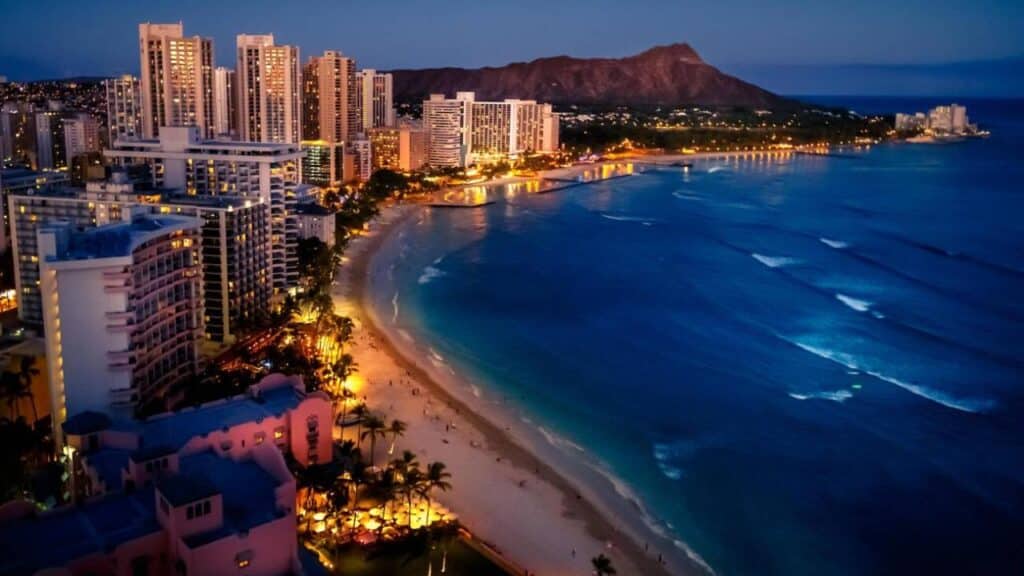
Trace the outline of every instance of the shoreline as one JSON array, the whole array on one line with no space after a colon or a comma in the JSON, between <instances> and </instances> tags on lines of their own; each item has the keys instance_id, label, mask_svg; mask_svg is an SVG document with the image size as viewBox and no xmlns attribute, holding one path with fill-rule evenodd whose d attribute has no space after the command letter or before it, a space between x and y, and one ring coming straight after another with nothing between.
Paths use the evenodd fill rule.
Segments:
<instances>
[{"instance_id":1,"label":"shoreline","mask_svg":"<svg viewBox=\"0 0 1024 576\"><path fill-rule=\"evenodd\" d=\"M453 475L454 493L438 495L438 500L465 520L466 527L493 545L506 558L532 573L591 573L590 558L602 552L611 557L621 574L702 573L699 562L690 561L670 539L648 526L649 535L634 530L637 520L643 524L645 511L613 485L625 509L611 510L593 488L564 470L572 465L553 446L547 451L521 434L524 422L485 405L475 392L465 397L467 386L444 374L432 358L403 339L404 335L385 328L369 300L369 284L374 275L375 258L388 239L427 207L408 205L387 208L371 226L370 234L354 241L335 296L342 299L340 313L352 316L357 325L353 353L372 393L367 396L371 408L409 422L408 443L424 463L428 457L446 461ZM632 526L620 527L631 506L638 517ZM519 517L503 523L491 517L506 514ZM658 549L662 550L668 566L658 563ZM460 476L471 478L471 487L459 481ZM515 527L521 521L533 526ZM584 170L595 165L572 167ZM560 465L549 463L551 455ZM507 486L486 486L505 482Z\"/></svg>"}]
</instances>

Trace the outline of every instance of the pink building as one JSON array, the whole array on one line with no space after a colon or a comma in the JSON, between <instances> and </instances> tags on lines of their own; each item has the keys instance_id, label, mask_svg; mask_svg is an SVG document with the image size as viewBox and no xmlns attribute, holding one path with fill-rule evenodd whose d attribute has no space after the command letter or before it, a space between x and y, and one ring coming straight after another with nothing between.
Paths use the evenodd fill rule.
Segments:
<instances>
[{"instance_id":1,"label":"pink building","mask_svg":"<svg viewBox=\"0 0 1024 576\"><path fill-rule=\"evenodd\" d=\"M63 425L67 442L77 453L87 484L82 491L91 495L141 487L163 474L177 472L181 457L208 450L220 456L240 458L256 447L266 444L274 445L303 467L328 462L332 459L332 441L331 432L333 408L328 396L322 392L306 393L300 377L271 374L250 388L247 394L149 418L143 421L119 421L97 412L86 412L72 417Z\"/></svg>"},{"instance_id":2,"label":"pink building","mask_svg":"<svg viewBox=\"0 0 1024 576\"><path fill-rule=\"evenodd\" d=\"M221 456L208 449L179 458L178 467L143 488L103 496L87 503L37 515L31 506L6 505L0 512L0 573L56 576L93 574L190 576L232 574L271 575L302 573L296 536L295 499L296 485L280 452L265 444L250 449L244 457Z\"/></svg>"},{"instance_id":3,"label":"pink building","mask_svg":"<svg viewBox=\"0 0 1024 576\"><path fill-rule=\"evenodd\" d=\"M83 574L142 574L184 576L231 574L265 575L302 573L297 545L295 512L296 484L284 459L289 454L301 467L331 461L333 408L325 393L306 394L300 378L273 374L250 388L247 394L140 421L117 421L100 412L86 412L70 417L63 425L67 443L73 450L81 471L75 475L80 491L94 497L85 503L38 515L32 507L14 503L0 508L0 574L78 575Z\"/></svg>"}]
</instances>

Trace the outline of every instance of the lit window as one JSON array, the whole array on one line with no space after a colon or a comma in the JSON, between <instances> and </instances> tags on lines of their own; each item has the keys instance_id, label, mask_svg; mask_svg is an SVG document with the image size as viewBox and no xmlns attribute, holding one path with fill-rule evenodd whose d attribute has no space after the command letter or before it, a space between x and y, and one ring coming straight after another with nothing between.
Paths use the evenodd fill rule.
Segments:
<instances>
[{"instance_id":1,"label":"lit window","mask_svg":"<svg viewBox=\"0 0 1024 576\"><path fill-rule=\"evenodd\" d=\"M279 427L274 430L274 438L277 439L282 439L284 436L284 429L283 427Z\"/></svg>"}]
</instances>

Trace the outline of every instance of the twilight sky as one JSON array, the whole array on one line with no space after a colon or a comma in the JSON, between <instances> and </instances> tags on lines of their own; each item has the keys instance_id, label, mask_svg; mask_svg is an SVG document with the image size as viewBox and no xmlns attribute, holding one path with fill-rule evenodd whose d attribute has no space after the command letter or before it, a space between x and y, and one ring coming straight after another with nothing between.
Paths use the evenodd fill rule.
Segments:
<instances>
[{"instance_id":1,"label":"twilight sky","mask_svg":"<svg viewBox=\"0 0 1024 576\"><path fill-rule=\"evenodd\" d=\"M579 56L624 56L658 44L687 41L713 65L782 93L836 93L1024 96L1024 81L1011 76L1024 60L1024 13L1019 0L867 0L832 2L825 0L540 0L309 0L305 1L151 0L0 0L0 74L16 80L138 72L137 23L184 21L186 34L214 37L218 65L233 66L235 34L273 32L279 43L300 45L304 57L330 48L356 56L361 67L379 68L495 65L560 54Z\"/></svg>"}]
</instances>

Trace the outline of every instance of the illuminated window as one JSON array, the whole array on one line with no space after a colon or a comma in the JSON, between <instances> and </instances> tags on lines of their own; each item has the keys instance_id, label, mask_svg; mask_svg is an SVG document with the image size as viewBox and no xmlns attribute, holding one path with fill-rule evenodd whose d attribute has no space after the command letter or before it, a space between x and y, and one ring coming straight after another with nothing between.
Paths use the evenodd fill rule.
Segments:
<instances>
[{"instance_id":1,"label":"illuminated window","mask_svg":"<svg viewBox=\"0 0 1024 576\"><path fill-rule=\"evenodd\" d=\"M279 427L274 430L274 438L277 439L282 439L284 436L284 429L283 427Z\"/></svg>"}]
</instances>

